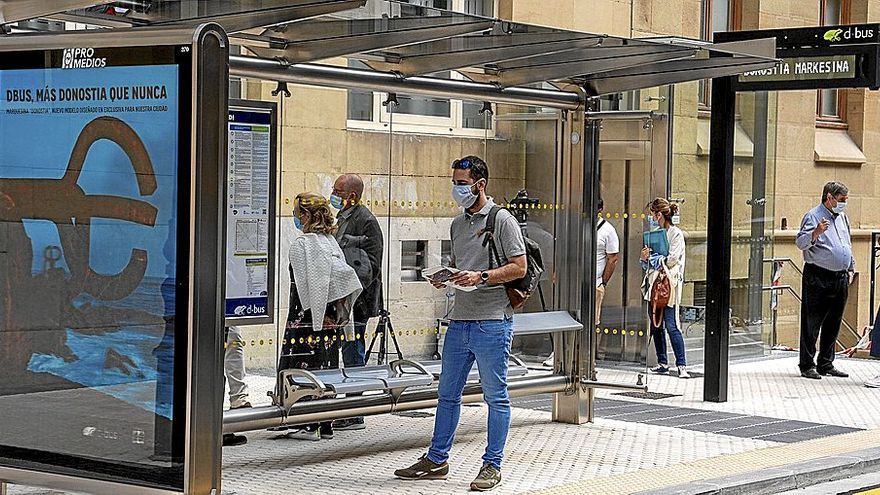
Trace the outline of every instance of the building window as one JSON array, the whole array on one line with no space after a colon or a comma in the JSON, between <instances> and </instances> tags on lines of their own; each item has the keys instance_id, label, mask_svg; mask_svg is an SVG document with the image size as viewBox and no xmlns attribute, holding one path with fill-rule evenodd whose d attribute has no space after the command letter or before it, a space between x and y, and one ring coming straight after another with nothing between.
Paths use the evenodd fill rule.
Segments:
<instances>
[{"instance_id":1,"label":"building window","mask_svg":"<svg viewBox=\"0 0 880 495\"><path fill-rule=\"evenodd\" d=\"M401 281L406 282L410 282L423 281L422 272L426 267L425 263L427 256L427 240L408 240L406 241L401 241Z\"/></svg>"},{"instance_id":2,"label":"building window","mask_svg":"<svg viewBox=\"0 0 880 495\"><path fill-rule=\"evenodd\" d=\"M817 91L817 122L824 124L837 125L845 123L846 92L836 89L822 89ZM849 23L849 0L819 0L820 12L819 22L821 26L831 26Z\"/></svg>"},{"instance_id":3,"label":"building window","mask_svg":"<svg viewBox=\"0 0 880 495\"><path fill-rule=\"evenodd\" d=\"M396 129L405 132L418 132L483 136L492 129L491 119L486 119L482 109L484 105L480 102L465 101L443 98L398 94L397 99L398 103L393 120ZM362 128L385 128L393 119L383 104L388 95L384 93L348 90L348 115L349 127ZM494 0L402 0L406 3L394 4L396 10L384 15L399 15L403 17L418 17L432 15L432 9L452 10L469 14L490 17L494 16ZM457 72L445 71L431 76L450 79L464 79ZM363 62L356 60L349 60L349 67L368 68Z\"/></svg>"},{"instance_id":4,"label":"building window","mask_svg":"<svg viewBox=\"0 0 880 495\"><path fill-rule=\"evenodd\" d=\"M714 33L719 32L739 30L742 24L741 15L742 11L741 0L701 0L701 11L700 32L701 40L712 41ZM708 109L711 96L711 80L701 80L699 86L699 103L702 108Z\"/></svg>"},{"instance_id":5,"label":"building window","mask_svg":"<svg viewBox=\"0 0 880 495\"><path fill-rule=\"evenodd\" d=\"M452 266L452 244L451 240L441 240L441 266Z\"/></svg>"}]
</instances>

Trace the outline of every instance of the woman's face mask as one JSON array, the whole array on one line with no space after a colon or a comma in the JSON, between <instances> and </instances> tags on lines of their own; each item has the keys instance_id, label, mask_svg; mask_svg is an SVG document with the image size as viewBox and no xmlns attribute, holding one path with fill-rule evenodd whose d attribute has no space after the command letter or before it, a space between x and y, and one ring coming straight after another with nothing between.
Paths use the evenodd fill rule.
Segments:
<instances>
[{"instance_id":1,"label":"woman's face mask","mask_svg":"<svg viewBox=\"0 0 880 495\"><path fill-rule=\"evenodd\" d=\"M660 225L656 218L653 215L648 218L648 223L651 229L655 230L660 228Z\"/></svg>"},{"instance_id":2,"label":"woman's face mask","mask_svg":"<svg viewBox=\"0 0 880 495\"><path fill-rule=\"evenodd\" d=\"M452 196L455 201L460 206L466 209L474 205L478 198L478 193L473 192L473 189L476 185L476 183L472 185L453 185L452 190Z\"/></svg>"},{"instance_id":3,"label":"woman's face mask","mask_svg":"<svg viewBox=\"0 0 880 495\"><path fill-rule=\"evenodd\" d=\"M294 224L297 229L301 231L303 230L303 225L299 217L294 216L293 219Z\"/></svg>"}]
</instances>

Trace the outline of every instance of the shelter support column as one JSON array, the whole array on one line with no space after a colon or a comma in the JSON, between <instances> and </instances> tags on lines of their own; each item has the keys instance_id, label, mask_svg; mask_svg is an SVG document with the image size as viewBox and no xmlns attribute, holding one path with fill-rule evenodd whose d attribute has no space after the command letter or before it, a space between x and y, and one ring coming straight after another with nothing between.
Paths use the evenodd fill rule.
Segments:
<instances>
[{"instance_id":1,"label":"shelter support column","mask_svg":"<svg viewBox=\"0 0 880 495\"><path fill-rule=\"evenodd\" d=\"M732 76L712 79L711 104L710 158L709 162L707 256L706 266L707 278L707 292L706 305L704 402L726 402L728 389L728 351L729 339L731 248L735 119L735 101L736 93L732 88Z\"/></svg>"},{"instance_id":2,"label":"shelter support column","mask_svg":"<svg viewBox=\"0 0 880 495\"><path fill-rule=\"evenodd\" d=\"M567 119L568 129L563 134L564 148L568 150L564 166L564 177L569 178L566 194L570 204L566 215L564 256L565 266L578 268L568 271L568 281L563 288L568 294L560 300L570 308L577 308L577 317L584 325L583 331L566 334L554 340L558 373L560 364L573 381L572 389L564 393L554 394L553 421L574 424L581 424L593 421L593 408L594 390L581 385L581 381L591 379L595 370L595 357L592 351L595 323L596 240L594 235L597 220L598 184L597 177L601 120L585 120L584 112L569 112L574 118Z\"/></svg>"}]
</instances>

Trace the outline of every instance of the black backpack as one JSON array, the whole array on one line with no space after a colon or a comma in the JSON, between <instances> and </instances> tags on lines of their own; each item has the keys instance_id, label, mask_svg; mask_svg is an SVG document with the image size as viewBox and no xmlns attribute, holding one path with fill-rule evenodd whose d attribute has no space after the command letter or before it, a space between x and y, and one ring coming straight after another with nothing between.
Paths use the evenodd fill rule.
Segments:
<instances>
[{"instance_id":1,"label":"black backpack","mask_svg":"<svg viewBox=\"0 0 880 495\"><path fill-rule=\"evenodd\" d=\"M526 273L524 277L504 284L507 290L508 296L514 309L519 309L532 294L539 289L539 283L544 270L544 266L540 248L536 242L524 236L527 265ZM485 227L482 231L485 235L483 242L483 246L489 249L490 268L503 266L502 259L498 252L494 237L496 216L503 208L499 206L493 206L488 214ZM504 259L507 259L505 254Z\"/></svg>"}]
</instances>

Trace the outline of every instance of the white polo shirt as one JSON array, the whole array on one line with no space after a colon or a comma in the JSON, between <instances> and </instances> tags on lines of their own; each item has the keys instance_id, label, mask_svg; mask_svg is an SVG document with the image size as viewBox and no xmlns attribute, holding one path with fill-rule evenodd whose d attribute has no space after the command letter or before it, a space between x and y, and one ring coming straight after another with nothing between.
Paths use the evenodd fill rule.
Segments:
<instances>
[{"instance_id":1,"label":"white polo shirt","mask_svg":"<svg viewBox=\"0 0 880 495\"><path fill-rule=\"evenodd\" d=\"M597 245L596 274L597 278L596 283L596 287L600 286L602 282L602 275L605 269L607 262L607 258L609 254L619 254L619 239L616 231L612 225L607 221L603 219L599 221L597 230Z\"/></svg>"}]
</instances>

